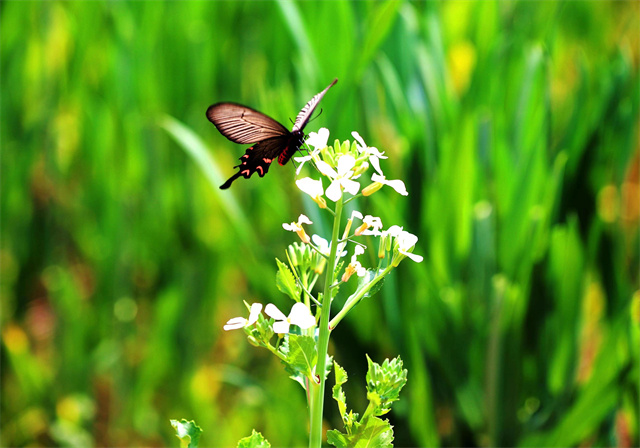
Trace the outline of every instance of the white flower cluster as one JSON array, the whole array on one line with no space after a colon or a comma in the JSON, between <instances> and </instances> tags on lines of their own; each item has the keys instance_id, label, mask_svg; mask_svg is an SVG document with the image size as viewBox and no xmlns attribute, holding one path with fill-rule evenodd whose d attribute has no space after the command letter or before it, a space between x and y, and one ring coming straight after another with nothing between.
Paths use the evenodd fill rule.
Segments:
<instances>
[{"instance_id":1,"label":"white flower cluster","mask_svg":"<svg viewBox=\"0 0 640 448\"><path fill-rule=\"evenodd\" d=\"M276 320L273 325L273 331L278 334L287 334L291 325L296 325L305 330L315 325L316 321L309 309L304 303L298 303L294 304L288 316L283 313L274 305L270 303L265 307L265 313L270 317ZM227 331L251 326L258 321L262 308L262 304L258 303L253 303L250 308L250 315L248 319L241 317L236 317L229 320L223 328Z\"/></svg>"},{"instance_id":2,"label":"white flower cluster","mask_svg":"<svg viewBox=\"0 0 640 448\"><path fill-rule=\"evenodd\" d=\"M344 191L355 196L360 190L360 184L358 180L361 176L358 166L366 162L371 164L375 171L372 175L371 179L373 183L366 187L361 193L365 195L371 194L384 185L390 186L398 193L406 196L408 193L402 180L387 180L380 166L380 159L388 158L375 147L368 147L360 135L356 132L352 132L352 136L355 138L357 150L359 154L358 159L351 154L338 154L336 170L328 163L320 158L320 152L326 147L330 132L325 128L321 128L317 133L311 132L307 140L307 144L315 149L308 155L301 157L295 157L294 160L299 163L297 175L306 162L313 161L321 174L330 180L330 185L324 191L322 181L307 177L296 181L298 188L320 204L324 195L334 202L339 201Z\"/></svg>"}]
</instances>

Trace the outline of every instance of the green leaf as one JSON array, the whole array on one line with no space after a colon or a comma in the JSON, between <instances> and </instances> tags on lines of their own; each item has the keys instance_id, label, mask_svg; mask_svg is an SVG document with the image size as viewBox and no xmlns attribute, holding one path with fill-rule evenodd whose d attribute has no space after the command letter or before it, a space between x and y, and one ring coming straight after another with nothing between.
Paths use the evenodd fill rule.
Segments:
<instances>
[{"instance_id":1,"label":"green leaf","mask_svg":"<svg viewBox=\"0 0 640 448\"><path fill-rule=\"evenodd\" d=\"M269 442L263 437L261 433L252 430L252 435L241 439L238 443L237 448L270 448L271 446Z\"/></svg>"},{"instance_id":2,"label":"green leaf","mask_svg":"<svg viewBox=\"0 0 640 448\"><path fill-rule=\"evenodd\" d=\"M297 283L295 278L288 266L284 263L277 259L276 260L278 267L278 271L276 274L276 284L278 289L285 294L292 298L294 301L299 302L300 298L301 289Z\"/></svg>"},{"instance_id":3,"label":"green leaf","mask_svg":"<svg viewBox=\"0 0 640 448\"><path fill-rule=\"evenodd\" d=\"M348 376L345 370L336 362L335 365L335 378L336 383L332 390L333 394L332 395L334 399L338 404L340 415L342 419L345 427L349 427L347 425L348 420L347 415L346 396L342 388L342 384L346 383Z\"/></svg>"},{"instance_id":4,"label":"green leaf","mask_svg":"<svg viewBox=\"0 0 640 448\"><path fill-rule=\"evenodd\" d=\"M185 419L178 421L173 419L169 421L176 431L176 435L180 440L180 444L181 448L197 448L198 446L200 435L202 433L202 429L196 425L195 421L188 421Z\"/></svg>"},{"instance_id":5,"label":"green leaf","mask_svg":"<svg viewBox=\"0 0 640 448\"><path fill-rule=\"evenodd\" d=\"M377 276L376 270L368 269L365 276L359 278L358 285L356 291L353 295L357 295L361 290L369 285ZM384 283L384 277L379 279L363 296L363 298L371 297L377 293L381 288Z\"/></svg>"},{"instance_id":6,"label":"green leaf","mask_svg":"<svg viewBox=\"0 0 640 448\"><path fill-rule=\"evenodd\" d=\"M366 376L367 388L367 397L373 406L373 414L379 416L389 412L391 403L398 400L400 391L407 382L407 370L403 368L403 363L399 356L390 361L387 358L382 365L373 362L367 355L368 367L368 371Z\"/></svg>"},{"instance_id":7,"label":"green leaf","mask_svg":"<svg viewBox=\"0 0 640 448\"><path fill-rule=\"evenodd\" d=\"M285 336L285 340L280 349L286 358L284 362L287 364L287 371L291 374L291 378L301 383L306 390L304 382L304 377L313 380L313 372L317 362L317 351L315 341L312 337L292 334Z\"/></svg>"},{"instance_id":8,"label":"green leaf","mask_svg":"<svg viewBox=\"0 0 640 448\"><path fill-rule=\"evenodd\" d=\"M327 442L339 448L345 447L361 448L368 447L393 447L392 443L394 439L392 427L387 420L382 420L376 417L370 417L363 423L355 423L355 431L348 434L344 434L337 430L331 430L327 432Z\"/></svg>"}]
</instances>

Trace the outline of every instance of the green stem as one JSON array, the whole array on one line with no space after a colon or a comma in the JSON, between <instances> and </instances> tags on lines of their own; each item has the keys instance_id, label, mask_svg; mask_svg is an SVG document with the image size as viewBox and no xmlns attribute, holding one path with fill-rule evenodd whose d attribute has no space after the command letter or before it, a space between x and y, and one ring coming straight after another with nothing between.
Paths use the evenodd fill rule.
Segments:
<instances>
[{"instance_id":1,"label":"green stem","mask_svg":"<svg viewBox=\"0 0 640 448\"><path fill-rule=\"evenodd\" d=\"M343 205L342 198L336 204L329 257L327 263L324 290L319 328L319 336L317 346L318 359L316 371L316 374L319 379L319 384L313 384L310 405L310 431L309 448L321 448L322 442L322 425L324 400L326 364L330 332L329 323L332 293L331 288L334 278L334 272L337 260L336 259L341 217Z\"/></svg>"}]
</instances>

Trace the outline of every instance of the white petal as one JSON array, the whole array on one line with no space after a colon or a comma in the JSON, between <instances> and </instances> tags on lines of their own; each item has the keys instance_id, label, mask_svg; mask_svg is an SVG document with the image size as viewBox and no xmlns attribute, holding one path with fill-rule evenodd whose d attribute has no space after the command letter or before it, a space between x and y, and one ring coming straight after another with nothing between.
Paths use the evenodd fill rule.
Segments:
<instances>
[{"instance_id":1,"label":"white petal","mask_svg":"<svg viewBox=\"0 0 640 448\"><path fill-rule=\"evenodd\" d=\"M341 183L344 188L344 190L352 195L356 195L359 191L360 185L359 183L353 180L349 179L342 179Z\"/></svg>"},{"instance_id":2,"label":"white petal","mask_svg":"<svg viewBox=\"0 0 640 448\"><path fill-rule=\"evenodd\" d=\"M358 148L362 153L367 148L366 144L363 139L356 130L351 133L357 143Z\"/></svg>"},{"instance_id":3,"label":"white petal","mask_svg":"<svg viewBox=\"0 0 640 448\"><path fill-rule=\"evenodd\" d=\"M356 217L361 220L363 219L363 214L356 210L354 210L351 215L351 219L354 219L352 218Z\"/></svg>"},{"instance_id":4,"label":"white petal","mask_svg":"<svg viewBox=\"0 0 640 448\"><path fill-rule=\"evenodd\" d=\"M279 310L276 306L270 303L265 307L265 313L269 316L277 320L286 320L286 315Z\"/></svg>"},{"instance_id":5,"label":"white petal","mask_svg":"<svg viewBox=\"0 0 640 448\"><path fill-rule=\"evenodd\" d=\"M339 176L343 176L353 169L352 168L355 166L356 161L354 157L347 154L342 156L338 160L338 164L337 168Z\"/></svg>"},{"instance_id":6,"label":"white petal","mask_svg":"<svg viewBox=\"0 0 640 448\"><path fill-rule=\"evenodd\" d=\"M321 160L320 160L316 162L316 165L319 171L324 175L332 179L334 179L338 177L338 173L327 163Z\"/></svg>"},{"instance_id":7,"label":"white petal","mask_svg":"<svg viewBox=\"0 0 640 448\"><path fill-rule=\"evenodd\" d=\"M315 319L306 305L302 303L296 303L292 308L289 317L289 321L290 323L298 326L303 329L309 328L315 324Z\"/></svg>"},{"instance_id":8,"label":"white petal","mask_svg":"<svg viewBox=\"0 0 640 448\"><path fill-rule=\"evenodd\" d=\"M335 202L339 200L342 196L341 183L339 180L334 180L331 184L327 189L325 193L326 196L331 200Z\"/></svg>"},{"instance_id":9,"label":"white petal","mask_svg":"<svg viewBox=\"0 0 640 448\"><path fill-rule=\"evenodd\" d=\"M292 158L295 159L293 160L300 163L304 163L311 160L313 156L309 155L305 155L307 156L296 157Z\"/></svg>"},{"instance_id":10,"label":"white petal","mask_svg":"<svg viewBox=\"0 0 640 448\"><path fill-rule=\"evenodd\" d=\"M392 225L386 232L387 234L392 236L395 237L399 236L403 230L402 227L396 225Z\"/></svg>"},{"instance_id":11,"label":"white petal","mask_svg":"<svg viewBox=\"0 0 640 448\"><path fill-rule=\"evenodd\" d=\"M242 317L237 317L229 320L223 328L226 331L237 329L244 327L248 320Z\"/></svg>"},{"instance_id":12,"label":"white petal","mask_svg":"<svg viewBox=\"0 0 640 448\"><path fill-rule=\"evenodd\" d=\"M289 328L290 326L289 322L285 320L286 321L278 321L273 324L273 331L278 334L285 334L289 332Z\"/></svg>"},{"instance_id":13,"label":"white petal","mask_svg":"<svg viewBox=\"0 0 640 448\"><path fill-rule=\"evenodd\" d=\"M371 179L374 182L379 182L384 184L386 179L382 174L373 173Z\"/></svg>"},{"instance_id":14,"label":"white petal","mask_svg":"<svg viewBox=\"0 0 640 448\"><path fill-rule=\"evenodd\" d=\"M251 306L249 319L247 323L248 325L252 325L253 324L258 320L260 313L262 309L262 304L260 303L253 303Z\"/></svg>"},{"instance_id":15,"label":"white petal","mask_svg":"<svg viewBox=\"0 0 640 448\"><path fill-rule=\"evenodd\" d=\"M418 263L423 261L423 257L419 255L414 254L409 252L403 252L407 257Z\"/></svg>"},{"instance_id":16,"label":"white petal","mask_svg":"<svg viewBox=\"0 0 640 448\"><path fill-rule=\"evenodd\" d=\"M306 141L307 144L314 147L316 149L322 149L326 147L329 136L329 130L326 128L320 128L317 133L315 132L310 132L309 137Z\"/></svg>"},{"instance_id":17,"label":"white petal","mask_svg":"<svg viewBox=\"0 0 640 448\"><path fill-rule=\"evenodd\" d=\"M296 181L296 184L300 190L307 194L313 198L324 195L324 192L321 179L315 180L311 178L307 177L306 178L300 179Z\"/></svg>"},{"instance_id":18,"label":"white petal","mask_svg":"<svg viewBox=\"0 0 640 448\"><path fill-rule=\"evenodd\" d=\"M329 246L328 241L316 234L314 234L311 238L314 243L318 248L320 252L328 255L329 253Z\"/></svg>"},{"instance_id":19,"label":"white petal","mask_svg":"<svg viewBox=\"0 0 640 448\"><path fill-rule=\"evenodd\" d=\"M397 238L399 246L399 250L401 251L405 250L409 250L415 246L418 241L418 237L410 233L403 230Z\"/></svg>"},{"instance_id":20,"label":"white petal","mask_svg":"<svg viewBox=\"0 0 640 448\"><path fill-rule=\"evenodd\" d=\"M367 149L367 153L372 157L376 157L382 159L387 159L388 157L384 155L384 152L380 152L376 147L368 147Z\"/></svg>"},{"instance_id":21,"label":"white petal","mask_svg":"<svg viewBox=\"0 0 640 448\"><path fill-rule=\"evenodd\" d=\"M369 161L374 168L376 172L383 176L383 173L380 167L379 160L380 159L376 156L370 156L369 159Z\"/></svg>"},{"instance_id":22,"label":"white petal","mask_svg":"<svg viewBox=\"0 0 640 448\"><path fill-rule=\"evenodd\" d=\"M356 245L354 252L356 256L359 255L363 254L365 251L364 247L359 245Z\"/></svg>"},{"instance_id":23,"label":"white petal","mask_svg":"<svg viewBox=\"0 0 640 448\"><path fill-rule=\"evenodd\" d=\"M297 223L299 224L297 225L304 224L313 224L313 223L306 215L302 214L300 214Z\"/></svg>"},{"instance_id":24,"label":"white petal","mask_svg":"<svg viewBox=\"0 0 640 448\"><path fill-rule=\"evenodd\" d=\"M390 181L386 181L386 184L393 188L396 192L404 196L408 195L404 182L401 180L392 180Z\"/></svg>"},{"instance_id":25,"label":"white petal","mask_svg":"<svg viewBox=\"0 0 640 448\"><path fill-rule=\"evenodd\" d=\"M295 225L295 223L289 223L291 224L285 223L282 224L282 225L285 230L292 231L296 231L297 229L297 227Z\"/></svg>"}]
</instances>

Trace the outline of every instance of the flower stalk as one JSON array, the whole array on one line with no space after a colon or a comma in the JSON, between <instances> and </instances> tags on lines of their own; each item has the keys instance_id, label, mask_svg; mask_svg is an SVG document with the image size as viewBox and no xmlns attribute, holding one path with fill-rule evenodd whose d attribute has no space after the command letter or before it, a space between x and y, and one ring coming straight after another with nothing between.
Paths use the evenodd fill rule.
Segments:
<instances>
[{"instance_id":1,"label":"flower stalk","mask_svg":"<svg viewBox=\"0 0 640 448\"><path fill-rule=\"evenodd\" d=\"M335 276L335 269L337 261L338 244L331 244L328 262L328 268L326 272L323 299L319 327L319 335L317 344L318 358L316 373L319 378L319 384L313 386L310 405L310 431L309 448L320 448L322 444L322 422L324 403L324 394L326 379L325 373L327 366L327 361L328 347L330 332L329 324L332 296L332 286ZM341 219L343 202L341 197L336 203L331 241L337 242L339 237Z\"/></svg>"}]
</instances>

